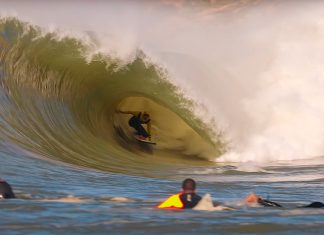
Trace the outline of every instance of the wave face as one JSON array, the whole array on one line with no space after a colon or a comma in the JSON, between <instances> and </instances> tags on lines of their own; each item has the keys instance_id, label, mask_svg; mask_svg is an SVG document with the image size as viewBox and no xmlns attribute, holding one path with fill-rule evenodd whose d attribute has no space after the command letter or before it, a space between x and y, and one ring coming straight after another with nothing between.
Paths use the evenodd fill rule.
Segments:
<instances>
[{"instance_id":1,"label":"wave face","mask_svg":"<svg viewBox=\"0 0 324 235\"><path fill-rule=\"evenodd\" d=\"M324 7L321 1L263 1L258 0L236 1L129 1L83 2L77 8L73 2L51 3L37 1L28 3L10 1L3 3L0 14L10 17L12 8L19 20L2 21L1 49L3 96L2 107L4 138L47 158L117 172L126 172L125 167L152 174L157 169L148 165L151 153L157 158L158 165L173 165L174 161L187 164L190 159L205 158L220 162L238 162L255 161L270 162L283 160L308 159L324 154L323 136L324 100L322 89L324 83L322 66L324 48L322 41L324 29L323 24ZM154 115L154 132L159 143L158 148L153 150L134 145L126 116L116 114L115 109L128 109L132 107L146 109ZM33 27L18 21L32 22Z\"/></svg>"},{"instance_id":2,"label":"wave face","mask_svg":"<svg viewBox=\"0 0 324 235\"><path fill-rule=\"evenodd\" d=\"M9 143L13 143L43 158L106 171L131 174L155 175L154 171L163 172L164 168L176 167L185 164L199 164L197 159L207 159L221 154L224 146L221 142L212 141L212 132L191 112L192 102L179 93L177 88L166 79L167 73L161 68L149 62L148 57L139 50L133 60L127 63L98 53L89 59L86 55L89 48L80 40L70 37L59 38L56 33L44 33L40 28L22 22L12 17L0 21L2 99L1 100L1 138ZM116 110L148 111L152 117L152 136L158 143L155 148L137 143L127 123L130 115L120 114Z\"/></svg>"}]
</instances>

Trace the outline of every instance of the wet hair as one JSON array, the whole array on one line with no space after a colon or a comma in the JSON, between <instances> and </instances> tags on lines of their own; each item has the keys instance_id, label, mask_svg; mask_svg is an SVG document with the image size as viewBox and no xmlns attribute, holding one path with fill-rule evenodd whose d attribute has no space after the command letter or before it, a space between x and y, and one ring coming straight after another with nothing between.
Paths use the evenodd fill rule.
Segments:
<instances>
[{"instance_id":1,"label":"wet hair","mask_svg":"<svg viewBox=\"0 0 324 235\"><path fill-rule=\"evenodd\" d=\"M189 178L188 178L184 180L182 184L182 189L185 191L195 191L196 187L196 183L193 179Z\"/></svg>"}]
</instances>

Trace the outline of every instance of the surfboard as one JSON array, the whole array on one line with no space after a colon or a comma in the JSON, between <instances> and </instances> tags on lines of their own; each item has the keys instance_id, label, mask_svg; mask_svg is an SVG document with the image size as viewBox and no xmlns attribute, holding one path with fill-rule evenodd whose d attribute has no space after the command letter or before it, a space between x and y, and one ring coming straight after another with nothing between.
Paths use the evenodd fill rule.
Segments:
<instances>
[{"instance_id":1,"label":"surfboard","mask_svg":"<svg viewBox=\"0 0 324 235\"><path fill-rule=\"evenodd\" d=\"M140 142L143 143L149 144L156 145L156 143L148 140L144 140L139 138L139 137L135 135L135 139Z\"/></svg>"}]
</instances>

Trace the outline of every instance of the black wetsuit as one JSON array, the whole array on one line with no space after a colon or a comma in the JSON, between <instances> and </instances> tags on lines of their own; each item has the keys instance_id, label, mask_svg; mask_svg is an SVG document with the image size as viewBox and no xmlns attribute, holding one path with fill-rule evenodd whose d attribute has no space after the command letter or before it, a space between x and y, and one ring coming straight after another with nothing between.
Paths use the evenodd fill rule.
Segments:
<instances>
[{"instance_id":1,"label":"black wetsuit","mask_svg":"<svg viewBox=\"0 0 324 235\"><path fill-rule=\"evenodd\" d=\"M308 205L306 206L303 206L303 208L324 208L324 204L320 202L313 202Z\"/></svg>"},{"instance_id":2,"label":"black wetsuit","mask_svg":"<svg viewBox=\"0 0 324 235\"><path fill-rule=\"evenodd\" d=\"M0 181L0 194L2 197L3 198L7 199L11 198L15 198L15 194L14 194L10 185L5 181Z\"/></svg>"},{"instance_id":3,"label":"black wetsuit","mask_svg":"<svg viewBox=\"0 0 324 235\"><path fill-rule=\"evenodd\" d=\"M202 198L198 195L194 193L182 193L180 196L180 200L181 200L183 204L183 208L185 209L189 209L193 208L198 204L201 199Z\"/></svg>"},{"instance_id":4,"label":"black wetsuit","mask_svg":"<svg viewBox=\"0 0 324 235\"><path fill-rule=\"evenodd\" d=\"M259 198L258 201L259 204L264 206L267 207L282 207L281 205L275 202L268 200Z\"/></svg>"},{"instance_id":5,"label":"black wetsuit","mask_svg":"<svg viewBox=\"0 0 324 235\"><path fill-rule=\"evenodd\" d=\"M135 134L140 135L146 138L150 136L142 125L143 124L148 124L146 123L150 122L150 118L148 121L144 122L141 121L141 117L142 113L141 112L136 116L132 116L129 120L129 126L133 127L137 132L137 133Z\"/></svg>"},{"instance_id":6,"label":"black wetsuit","mask_svg":"<svg viewBox=\"0 0 324 235\"><path fill-rule=\"evenodd\" d=\"M258 201L259 204L264 206L267 207L282 207L281 205L275 202L263 199L260 198ZM299 207L300 208L324 208L324 204L320 202L313 202L308 205Z\"/></svg>"}]
</instances>

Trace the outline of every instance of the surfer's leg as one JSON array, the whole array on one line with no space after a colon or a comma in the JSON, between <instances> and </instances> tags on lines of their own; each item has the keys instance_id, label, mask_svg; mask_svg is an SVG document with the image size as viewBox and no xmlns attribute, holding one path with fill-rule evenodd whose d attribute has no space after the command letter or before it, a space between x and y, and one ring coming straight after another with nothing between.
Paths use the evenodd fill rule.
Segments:
<instances>
[{"instance_id":1,"label":"surfer's leg","mask_svg":"<svg viewBox=\"0 0 324 235\"><path fill-rule=\"evenodd\" d=\"M139 127L138 125L137 131L139 134L140 135L146 138L150 136L149 135L145 129L141 124Z\"/></svg>"}]
</instances>

